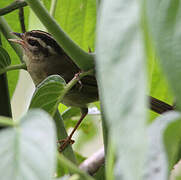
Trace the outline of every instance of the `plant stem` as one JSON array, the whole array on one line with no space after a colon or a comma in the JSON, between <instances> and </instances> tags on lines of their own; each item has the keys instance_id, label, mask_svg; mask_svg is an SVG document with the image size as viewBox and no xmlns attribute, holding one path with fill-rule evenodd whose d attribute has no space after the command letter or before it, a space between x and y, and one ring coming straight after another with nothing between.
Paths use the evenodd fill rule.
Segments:
<instances>
[{"instance_id":1,"label":"plant stem","mask_svg":"<svg viewBox=\"0 0 181 180\"><path fill-rule=\"evenodd\" d=\"M53 116L56 126L57 132L57 136L58 140L66 139L67 137L68 136L64 126L63 120L57 108L57 111L56 111L54 116ZM76 164L76 160L73 150L71 146L67 146L67 148L62 152L64 156L72 162Z\"/></svg>"},{"instance_id":2,"label":"plant stem","mask_svg":"<svg viewBox=\"0 0 181 180\"><path fill-rule=\"evenodd\" d=\"M0 30L3 34L7 40L10 39L16 38L17 37L9 32L12 32L12 30L8 24L3 17L0 17ZM22 49L17 44L13 43L10 42L10 44L15 51L16 53L19 57L21 62L23 62Z\"/></svg>"},{"instance_id":3,"label":"plant stem","mask_svg":"<svg viewBox=\"0 0 181 180\"><path fill-rule=\"evenodd\" d=\"M63 96L76 84L79 80L85 76L89 75L93 75L94 71L93 69L85 72L83 72L74 76L74 78L65 86Z\"/></svg>"},{"instance_id":4,"label":"plant stem","mask_svg":"<svg viewBox=\"0 0 181 180\"><path fill-rule=\"evenodd\" d=\"M26 69L26 64L24 63L22 64L14 65L8 66L3 69L0 69L0 75L8 71L14 70L25 69Z\"/></svg>"},{"instance_id":5,"label":"plant stem","mask_svg":"<svg viewBox=\"0 0 181 180\"><path fill-rule=\"evenodd\" d=\"M54 17L57 3L57 0L51 0L50 13L51 16Z\"/></svg>"},{"instance_id":6,"label":"plant stem","mask_svg":"<svg viewBox=\"0 0 181 180\"><path fill-rule=\"evenodd\" d=\"M0 86L1 84L0 93L0 115L8 117L12 117L11 107L9 94L8 87L7 79L6 74L2 74L1 76L0 74ZM4 128L1 124L0 127L0 129L3 129ZM0 39L0 45L2 45L1 40L1 36Z\"/></svg>"},{"instance_id":7,"label":"plant stem","mask_svg":"<svg viewBox=\"0 0 181 180\"><path fill-rule=\"evenodd\" d=\"M105 119L105 115L103 106L102 102L100 102L101 106L101 110L102 124L103 138L104 143L105 153L107 155L108 141L108 126Z\"/></svg>"},{"instance_id":8,"label":"plant stem","mask_svg":"<svg viewBox=\"0 0 181 180\"><path fill-rule=\"evenodd\" d=\"M77 64L79 68L85 71L89 70L93 68L94 68L94 54L85 52L85 51L80 48L60 27L54 19L53 19L45 8L46 7L42 6L41 2L37 0L25 0L37 16L47 29L53 36L57 41L59 44L75 63Z\"/></svg>"},{"instance_id":9,"label":"plant stem","mask_svg":"<svg viewBox=\"0 0 181 180\"><path fill-rule=\"evenodd\" d=\"M12 117L11 107L9 94L8 87L7 79L6 74L1 74L0 77L0 86L1 84L0 93L0 115L8 117ZM0 129L2 128L0 125Z\"/></svg>"},{"instance_id":10,"label":"plant stem","mask_svg":"<svg viewBox=\"0 0 181 180\"><path fill-rule=\"evenodd\" d=\"M58 154L58 160L62 166L66 167L73 173L78 174L82 177L79 179L94 180L91 176L86 173L78 168L77 166L67 159L61 154Z\"/></svg>"},{"instance_id":11,"label":"plant stem","mask_svg":"<svg viewBox=\"0 0 181 180\"><path fill-rule=\"evenodd\" d=\"M21 7L27 6L27 3L25 1L19 0L17 0L13 2L9 5L4 8L0 8L0 16L4 15L13 11Z\"/></svg>"},{"instance_id":12,"label":"plant stem","mask_svg":"<svg viewBox=\"0 0 181 180\"><path fill-rule=\"evenodd\" d=\"M17 122L16 122L11 119L6 117L0 116L0 126L16 126L17 124Z\"/></svg>"}]
</instances>

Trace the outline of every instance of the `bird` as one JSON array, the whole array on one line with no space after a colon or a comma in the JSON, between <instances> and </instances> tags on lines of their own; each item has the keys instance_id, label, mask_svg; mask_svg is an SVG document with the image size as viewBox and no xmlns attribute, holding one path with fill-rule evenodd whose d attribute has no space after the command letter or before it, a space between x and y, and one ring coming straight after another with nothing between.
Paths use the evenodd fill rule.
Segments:
<instances>
[{"instance_id":1,"label":"bird","mask_svg":"<svg viewBox=\"0 0 181 180\"><path fill-rule=\"evenodd\" d=\"M28 71L36 87L46 78L51 75L60 75L65 81L67 83L73 79L75 75L83 71L71 60L71 59L58 44L54 38L48 33L40 30L34 30L23 33L19 33L13 32L11 33L15 35L20 39L9 39L9 41L19 44L23 49L24 60L27 67L27 71ZM60 147L60 151L63 151L68 144L74 142L71 139L74 133L82 121L88 113L88 104L93 102L98 101L99 97L98 92L98 88L96 79L94 75L89 75L82 78L80 82L73 86L71 90L63 97L62 103L67 106L75 107L79 107L81 110L81 116L75 127L70 134L67 139L63 140L63 144Z\"/></svg>"},{"instance_id":2,"label":"bird","mask_svg":"<svg viewBox=\"0 0 181 180\"><path fill-rule=\"evenodd\" d=\"M56 74L61 76L67 83L73 79L75 75L81 72L81 70L74 62L65 52L62 47L58 44L51 34L47 32L39 30L34 30L23 33L19 33L13 32L11 33L15 35L20 39L8 39L11 41L20 45L23 49L24 58L27 69L36 87L40 83L46 78L51 75L55 75ZM63 98L61 102L67 106L78 107L81 109L81 116L79 120L74 128L68 137L64 140L62 145L60 147L60 151L63 151L67 145L73 143L72 137L76 130L79 126L82 121L88 113L88 104L99 100L98 86L96 78L93 74L82 78L80 83L75 84L72 88ZM170 105L151 96L149 96L150 109L160 114L174 109L174 107Z\"/></svg>"}]
</instances>

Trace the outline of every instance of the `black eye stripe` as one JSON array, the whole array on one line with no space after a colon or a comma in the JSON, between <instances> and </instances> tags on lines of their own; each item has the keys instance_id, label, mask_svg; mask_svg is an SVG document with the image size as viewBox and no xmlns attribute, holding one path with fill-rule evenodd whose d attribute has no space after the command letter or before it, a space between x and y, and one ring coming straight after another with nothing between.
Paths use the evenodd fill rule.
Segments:
<instances>
[{"instance_id":1,"label":"black eye stripe","mask_svg":"<svg viewBox=\"0 0 181 180\"><path fill-rule=\"evenodd\" d=\"M26 41L32 46L37 46L37 47L41 46L39 42L37 40L29 39Z\"/></svg>"},{"instance_id":2,"label":"black eye stripe","mask_svg":"<svg viewBox=\"0 0 181 180\"><path fill-rule=\"evenodd\" d=\"M27 39L28 44L30 44L32 46L36 46L37 47L36 52L38 49L38 52L43 52L44 55L47 56L49 55L49 53L48 49L43 47L38 41L39 40L28 38L30 39Z\"/></svg>"}]
</instances>

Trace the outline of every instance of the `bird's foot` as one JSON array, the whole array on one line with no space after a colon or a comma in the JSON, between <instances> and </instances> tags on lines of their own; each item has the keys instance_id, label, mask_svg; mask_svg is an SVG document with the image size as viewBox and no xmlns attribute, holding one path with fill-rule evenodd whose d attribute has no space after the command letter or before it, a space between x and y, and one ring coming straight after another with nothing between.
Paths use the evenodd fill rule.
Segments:
<instances>
[{"instance_id":1,"label":"bird's foot","mask_svg":"<svg viewBox=\"0 0 181 180\"><path fill-rule=\"evenodd\" d=\"M68 145L72 145L75 141L69 138L69 135L66 139L60 140L58 141L59 149L58 147L59 152L62 152Z\"/></svg>"},{"instance_id":2,"label":"bird's foot","mask_svg":"<svg viewBox=\"0 0 181 180\"><path fill-rule=\"evenodd\" d=\"M58 150L59 148L59 152L62 152L68 145L72 145L74 142L74 140L72 140L73 135L79 126L82 121L88 113L88 109L86 106L85 108L81 108L81 112L82 114L79 120L76 124L76 125L70 134L66 139L60 140L58 142L59 146Z\"/></svg>"}]
</instances>

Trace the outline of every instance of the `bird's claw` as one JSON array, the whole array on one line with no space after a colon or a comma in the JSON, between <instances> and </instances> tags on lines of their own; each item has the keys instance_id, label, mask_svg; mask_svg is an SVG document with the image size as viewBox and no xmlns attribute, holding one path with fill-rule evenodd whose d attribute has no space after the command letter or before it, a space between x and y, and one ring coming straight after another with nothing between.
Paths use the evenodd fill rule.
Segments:
<instances>
[{"instance_id":1,"label":"bird's claw","mask_svg":"<svg viewBox=\"0 0 181 180\"><path fill-rule=\"evenodd\" d=\"M79 90L81 90L83 86L79 76L81 72L77 72L79 73L76 73L74 77L79 81L77 82L81 85L80 86Z\"/></svg>"},{"instance_id":2,"label":"bird's claw","mask_svg":"<svg viewBox=\"0 0 181 180\"><path fill-rule=\"evenodd\" d=\"M69 139L69 136L68 138L61 140L58 141L59 149L58 147L60 153L61 152L69 145L72 145L75 141L71 139Z\"/></svg>"}]
</instances>

